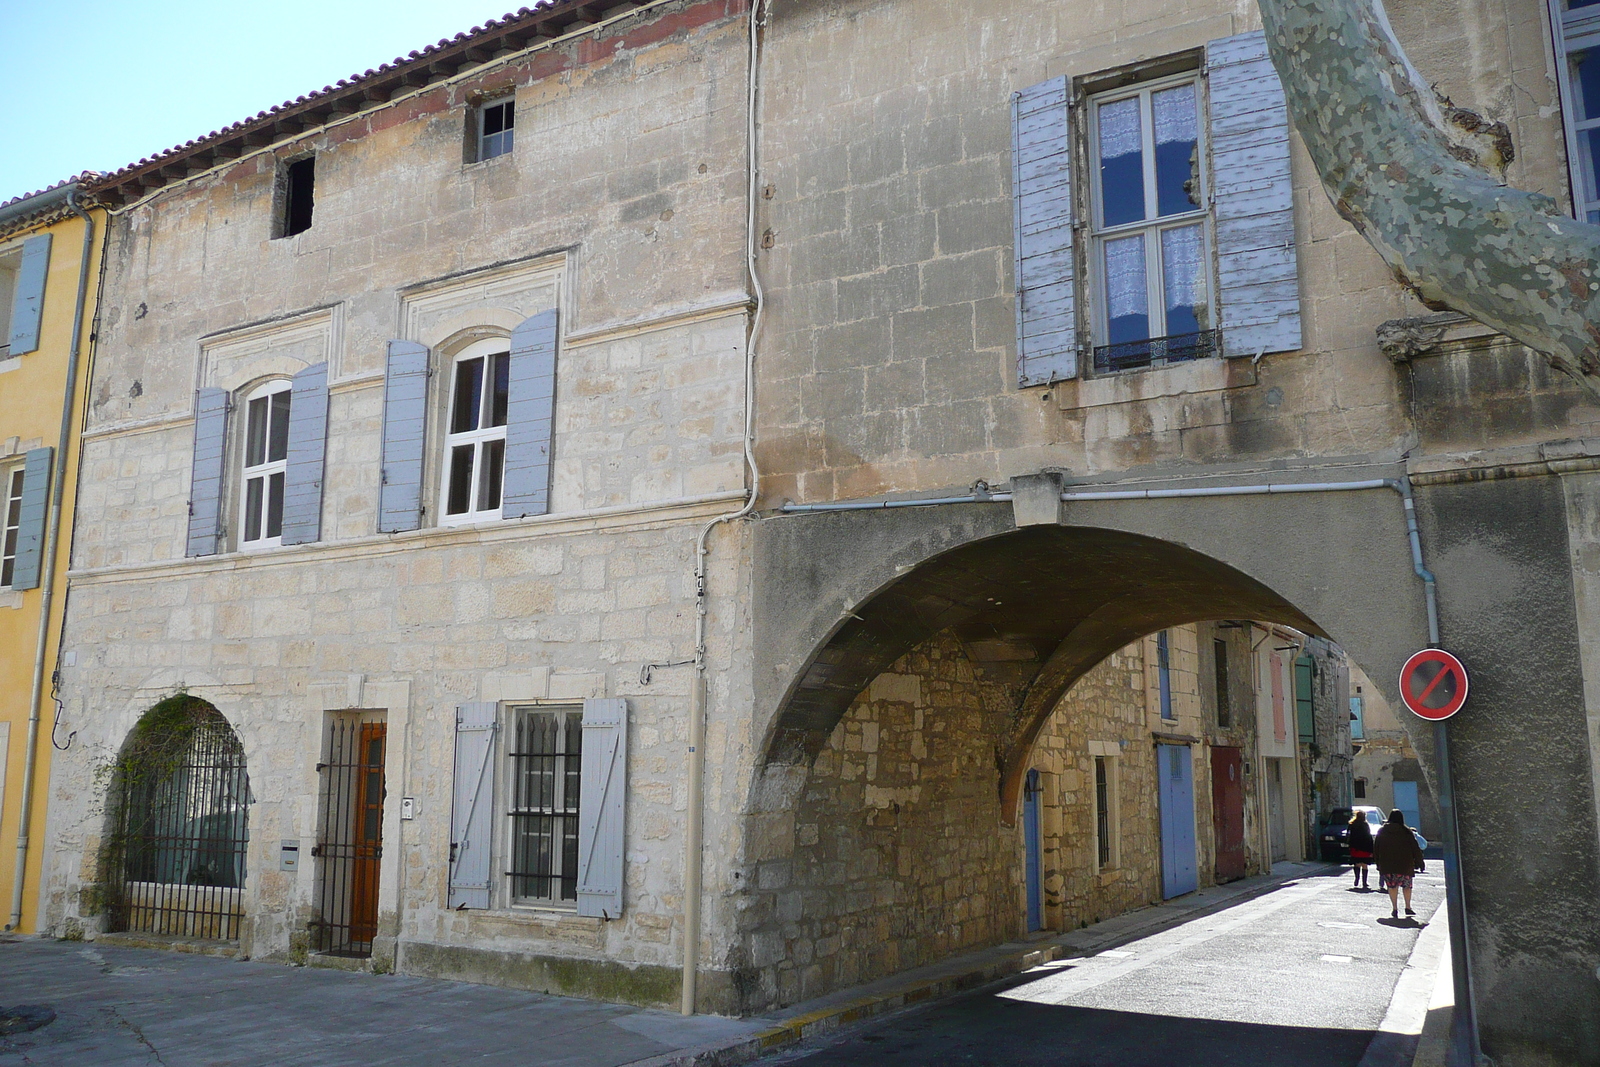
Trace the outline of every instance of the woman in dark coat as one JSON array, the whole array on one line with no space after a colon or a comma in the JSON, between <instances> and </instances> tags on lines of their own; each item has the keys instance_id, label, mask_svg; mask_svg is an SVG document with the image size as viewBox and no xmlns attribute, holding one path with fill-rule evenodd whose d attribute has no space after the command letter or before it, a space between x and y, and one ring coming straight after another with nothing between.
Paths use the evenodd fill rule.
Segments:
<instances>
[{"instance_id":1,"label":"woman in dark coat","mask_svg":"<svg viewBox=\"0 0 1600 1067\"><path fill-rule=\"evenodd\" d=\"M1398 918L1398 896L1400 889L1404 891L1406 916L1414 916L1415 912L1411 906L1413 877L1416 872L1424 869L1424 860L1412 829L1405 824L1403 811L1394 808L1385 824L1375 836L1373 848L1376 864L1387 887L1391 899L1392 917Z\"/></svg>"},{"instance_id":2,"label":"woman in dark coat","mask_svg":"<svg viewBox=\"0 0 1600 1067\"><path fill-rule=\"evenodd\" d=\"M1354 888L1368 889L1368 865L1372 862L1373 850L1373 837L1365 810L1356 810L1349 821L1348 842L1350 857L1354 870Z\"/></svg>"}]
</instances>

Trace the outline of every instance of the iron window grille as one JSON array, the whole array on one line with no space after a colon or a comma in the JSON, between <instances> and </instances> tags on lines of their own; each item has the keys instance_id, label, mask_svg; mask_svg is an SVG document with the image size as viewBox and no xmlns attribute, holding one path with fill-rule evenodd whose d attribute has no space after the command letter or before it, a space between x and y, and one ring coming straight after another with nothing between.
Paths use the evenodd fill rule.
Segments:
<instances>
[{"instance_id":1,"label":"iron window grille","mask_svg":"<svg viewBox=\"0 0 1600 1067\"><path fill-rule=\"evenodd\" d=\"M515 100L509 98L504 100L485 104L478 109L478 162L510 153L514 146Z\"/></svg>"},{"instance_id":2,"label":"iron window grille","mask_svg":"<svg viewBox=\"0 0 1600 1067\"><path fill-rule=\"evenodd\" d=\"M1109 867L1112 861L1109 783L1107 761L1106 757L1095 757L1095 789L1097 849L1097 865L1102 869Z\"/></svg>"},{"instance_id":3,"label":"iron window grille","mask_svg":"<svg viewBox=\"0 0 1600 1067\"><path fill-rule=\"evenodd\" d=\"M24 468L18 467L6 475L7 488L4 504L3 553L0 557L0 587L9 588L14 580L15 562L20 531L20 519L25 473Z\"/></svg>"},{"instance_id":4,"label":"iron window grille","mask_svg":"<svg viewBox=\"0 0 1600 1067\"><path fill-rule=\"evenodd\" d=\"M1198 78L1191 73L1099 94L1090 98L1091 276L1095 278L1095 371L1107 373L1166 365L1220 354L1220 340L1214 329L1209 237L1210 217Z\"/></svg>"},{"instance_id":5,"label":"iron window grille","mask_svg":"<svg viewBox=\"0 0 1600 1067\"><path fill-rule=\"evenodd\" d=\"M243 749L232 730L216 711L187 707L170 720L138 727L118 765L118 802L110 865L117 876L108 893L109 929L192 938L237 940L242 918L242 892L246 871L248 782Z\"/></svg>"},{"instance_id":6,"label":"iron window grille","mask_svg":"<svg viewBox=\"0 0 1600 1067\"><path fill-rule=\"evenodd\" d=\"M582 711L530 709L514 709L508 760L510 776L509 833L509 865L510 897L517 903L568 904L577 901L578 853L582 727Z\"/></svg>"}]
</instances>

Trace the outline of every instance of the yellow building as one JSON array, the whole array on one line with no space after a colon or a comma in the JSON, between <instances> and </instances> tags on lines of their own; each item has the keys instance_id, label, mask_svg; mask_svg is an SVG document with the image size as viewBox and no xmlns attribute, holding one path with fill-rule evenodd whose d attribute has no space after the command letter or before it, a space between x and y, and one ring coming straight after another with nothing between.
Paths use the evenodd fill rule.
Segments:
<instances>
[{"instance_id":1,"label":"yellow building","mask_svg":"<svg viewBox=\"0 0 1600 1067\"><path fill-rule=\"evenodd\" d=\"M0 720L0 906L4 906L6 931L36 931L54 710L51 685L56 669L77 473L78 451L103 236L103 211L82 205L77 178L0 205L0 516L4 548L0 555Z\"/></svg>"}]
</instances>

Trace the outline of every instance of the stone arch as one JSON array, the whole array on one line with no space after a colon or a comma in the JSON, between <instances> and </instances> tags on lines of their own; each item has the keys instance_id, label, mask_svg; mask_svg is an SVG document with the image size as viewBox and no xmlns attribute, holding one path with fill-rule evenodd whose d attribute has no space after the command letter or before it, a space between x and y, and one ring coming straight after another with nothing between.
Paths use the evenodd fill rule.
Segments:
<instances>
[{"instance_id":1,"label":"stone arch","mask_svg":"<svg viewBox=\"0 0 1600 1067\"><path fill-rule=\"evenodd\" d=\"M758 711L767 711L752 807L769 810L802 777L786 770L807 766L857 693L900 656L942 630L952 629L988 678L1005 681L1016 699L999 785L1008 819L1013 816L1031 742L1063 693L1094 664L1143 634L1194 621L1247 618L1280 623L1337 640L1380 681L1392 676L1408 650L1426 641L1420 586L1413 575L1400 506L1392 493L1377 491L1324 497L1248 497L1100 503L1078 507L1065 523L1017 527L1003 503L809 515L770 521L757 551L757 566L779 598L757 608L757 645L782 645L761 657L773 672L757 679Z\"/></svg>"},{"instance_id":2,"label":"stone arch","mask_svg":"<svg viewBox=\"0 0 1600 1067\"><path fill-rule=\"evenodd\" d=\"M250 791L245 749L227 719L210 702L181 691L150 706L129 731L108 771L107 830L101 859L109 929L231 941L239 937L246 872Z\"/></svg>"}]
</instances>

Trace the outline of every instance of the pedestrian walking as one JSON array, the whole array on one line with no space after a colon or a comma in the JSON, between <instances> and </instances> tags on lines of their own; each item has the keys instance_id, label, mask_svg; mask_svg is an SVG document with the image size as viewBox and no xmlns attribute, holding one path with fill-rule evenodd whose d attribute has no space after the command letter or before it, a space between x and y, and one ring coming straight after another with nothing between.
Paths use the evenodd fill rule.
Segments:
<instances>
[{"instance_id":1,"label":"pedestrian walking","mask_svg":"<svg viewBox=\"0 0 1600 1067\"><path fill-rule=\"evenodd\" d=\"M1403 811L1394 808L1386 822L1374 838L1373 853L1383 881L1391 898L1392 918L1399 918L1399 893L1403 889L1406 916L1415 916L1412 906L1412 889L1414 873L1425 870L1425 862L1412 829L1405 824Z\"/></svg>"},{"instance_id":2,"label":"pedestrian walking","mask_svg":"<svg viewBox=\"0 0 1600 1067\"><path fill-rule=\"evenodd\" d=\"M1373 856L1373 835L1367 820L1366 811L1357 809L1351 816L1347 837L1350 857L1354 870L1354 888L1368 889L1368 868Z\"/></svg>"}]
</instances>

